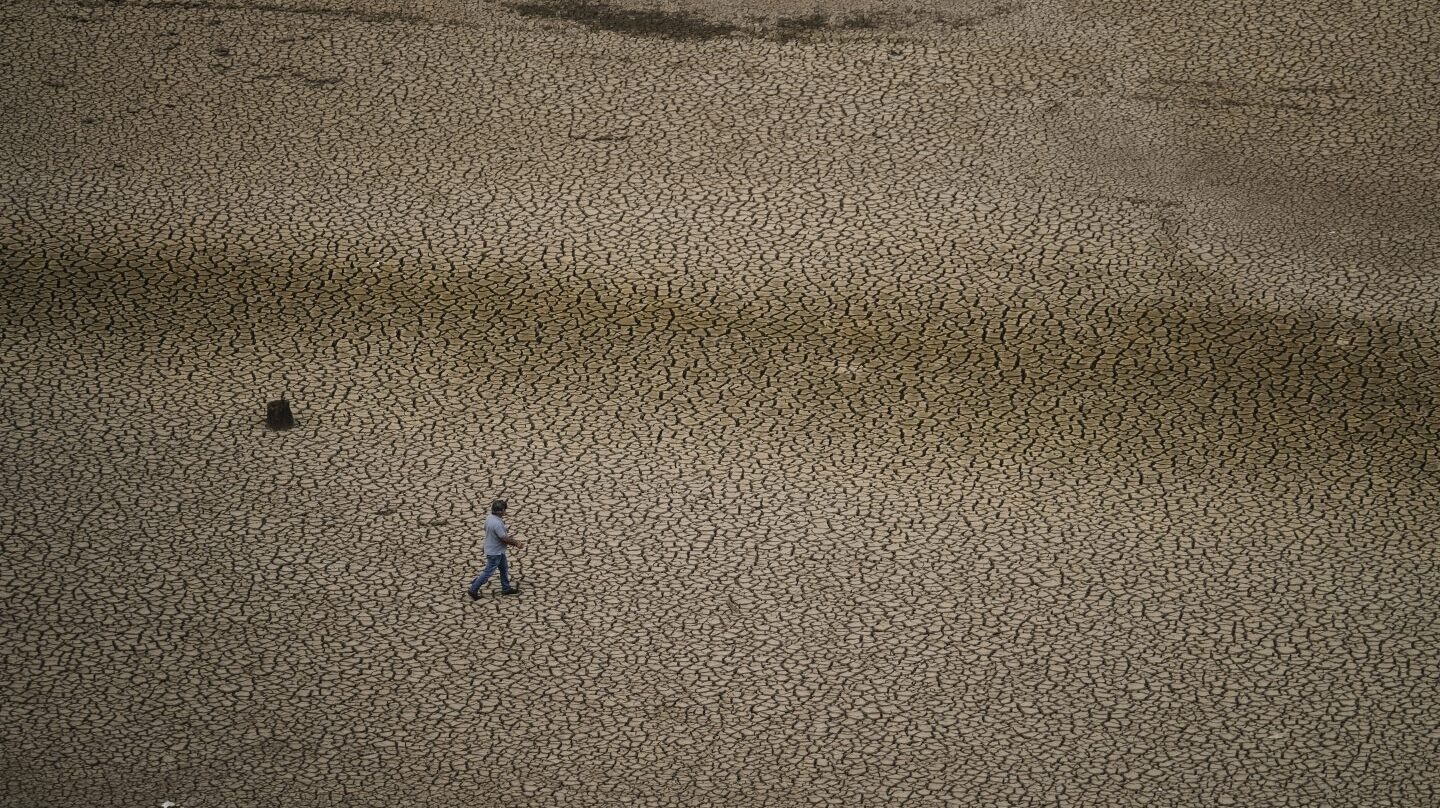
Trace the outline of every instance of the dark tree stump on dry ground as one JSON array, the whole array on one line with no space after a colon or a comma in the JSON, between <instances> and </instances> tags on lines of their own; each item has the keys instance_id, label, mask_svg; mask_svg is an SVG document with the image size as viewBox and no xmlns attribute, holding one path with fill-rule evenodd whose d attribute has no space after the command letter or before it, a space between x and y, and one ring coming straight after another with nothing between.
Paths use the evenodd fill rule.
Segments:
<instances>
[{"instance_id":1,"label":"dark tree stump on dry ground","mask_svg":"<svg viewBox=\"0 0 1440 808\"><path fill-rule=\"evenodd\" d=\"M286 430L294 427L295 423L288 400L281 399L268 402L267 406L266 425L269 430Z\"/></svg>"}]
</instances>

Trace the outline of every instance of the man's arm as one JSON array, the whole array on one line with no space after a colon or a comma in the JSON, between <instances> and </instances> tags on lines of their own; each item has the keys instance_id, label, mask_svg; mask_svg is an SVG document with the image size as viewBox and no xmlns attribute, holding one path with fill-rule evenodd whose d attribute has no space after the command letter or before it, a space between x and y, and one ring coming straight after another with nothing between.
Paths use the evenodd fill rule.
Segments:
<instances>
[{"instance_id":1,"label":"man's arm","mask_svg":"<svg viewBox=\"0 0 1440 808\"><path fill-rule=\"evenodd\" d=\"M519 549L523 549L524 545L520 542L510 537L510 532L507 524L504 529L504 533L500 534L498 537L502 544Z\"/></svg>"}]
</instances>

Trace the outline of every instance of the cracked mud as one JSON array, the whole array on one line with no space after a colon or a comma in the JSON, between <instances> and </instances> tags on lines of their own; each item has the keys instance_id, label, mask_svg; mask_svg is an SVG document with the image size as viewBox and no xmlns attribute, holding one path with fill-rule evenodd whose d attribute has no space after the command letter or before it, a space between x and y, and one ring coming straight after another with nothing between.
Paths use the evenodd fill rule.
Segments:
<instances>
[{"instance_id":1,"label":"cracked mud","mask_svg":"<svg viewBox=\"0 0 1440 808\"><path fill-rule=\"evenodd\" d=\"M980 806L1422 806L1438 800L1437 393L1440 389L1433 22L1411 3L1263 6L1211 0L1143 10L1108 2L759 5L742 0L643 6L583 0L472 3L16 2L0 10L0 284L5 676L0 803L20 806L131 805ZM522 596L466 599L489 499L508 497ZM295 428L266 430L267 402L291 403Z\"/></svg>"}]
</instances>

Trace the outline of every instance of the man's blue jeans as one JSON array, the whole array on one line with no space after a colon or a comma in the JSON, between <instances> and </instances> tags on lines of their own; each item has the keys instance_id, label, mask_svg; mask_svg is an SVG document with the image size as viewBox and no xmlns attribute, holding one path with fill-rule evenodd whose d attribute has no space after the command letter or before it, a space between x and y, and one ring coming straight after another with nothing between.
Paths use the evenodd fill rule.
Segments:
<instances>
[{"instance_id":1,"label":"man's blue jeans","mask_svg":"<svg viewBox=\"0 0 1440 808\"><path fill-rule=\"evenodd\" d=\"M487 555L487 564L483 572L473 580L469 588L470 594L477 595L480 589L490 578L495 571L499 570L502 589L507 590L511 589L507 556L503 553L498 555Z\"/></svg>"}]
</instances>

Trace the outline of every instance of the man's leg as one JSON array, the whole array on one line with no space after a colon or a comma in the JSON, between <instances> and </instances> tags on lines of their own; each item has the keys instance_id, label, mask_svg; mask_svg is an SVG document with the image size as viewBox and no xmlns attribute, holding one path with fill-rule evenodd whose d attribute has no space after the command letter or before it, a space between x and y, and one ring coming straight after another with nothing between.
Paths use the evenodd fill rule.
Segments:
<instances>
[{"instance_id":1,"label":"man's leg","mask_svg":"<svg viewBox=\"0 0 1440 808\"><path fill-rule=\"evenodd\" d=\"M502 592L507 592L512 590L509 575L508 555L500 555L498 569L499 569L502 587Z\"/></svg>"},{"instance_id":2,"label":"man's leg","mask_svg":"<svg viewBox=\"0 0 1440 808\"><path fill-rule=\"evenodd\" d=\"M474 579L471 584L468 591L472 598L477 597L479 589L486 583L497 568L503 568L504 556L487 556L487 564L483 572ZM502 584L507 577L502 570Z\"/></svg>"}]
</instances>

